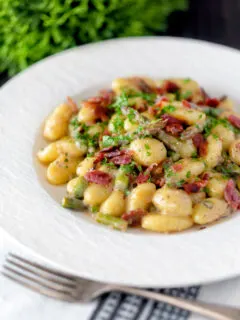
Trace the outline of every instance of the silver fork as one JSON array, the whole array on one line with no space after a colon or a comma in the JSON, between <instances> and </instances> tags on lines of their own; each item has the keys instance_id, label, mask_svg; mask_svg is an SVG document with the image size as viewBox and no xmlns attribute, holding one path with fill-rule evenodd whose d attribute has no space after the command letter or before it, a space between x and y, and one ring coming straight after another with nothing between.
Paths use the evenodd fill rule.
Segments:
<instances>
[{"instance_id":1,"label":"silver fork","mask_svg":"<svg viewBox=\"0 0 240 320\"><path fill-rule=\"evenodd\" d=\"M49 268L28 260L15 254L9 253L3 266L2 274L12 280L41 294L54 298L70 302L87 302L105 293L112 291L118 291L136 295L162 302L164 302L189 311L194 312L206 317L217 320L240 320L240 309L224 306L210 304L202 302L194 302L142 289L112 284L103 283L69 275L65 273Z\"/></svg>"}]
</instances>

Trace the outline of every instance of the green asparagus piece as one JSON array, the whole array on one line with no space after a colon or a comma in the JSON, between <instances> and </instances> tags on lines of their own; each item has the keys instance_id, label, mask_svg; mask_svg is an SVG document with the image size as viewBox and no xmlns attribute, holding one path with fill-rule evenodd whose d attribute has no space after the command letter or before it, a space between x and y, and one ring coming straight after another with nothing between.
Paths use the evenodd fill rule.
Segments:
<instances>
[{"instance_id":1,"label":"green asparagus piece","mask_svg":"<svg viewBox=\"0 0 240 320\"><path fill-rule=\"evenodd\" d=\"M129 182L129 178L125 173L120 170L119 170L117 174L115 179L115 183L114 187L116 190L125 191L128 187Z\"/></svg>"},{"instance_id":2,"label":"green asparagus piece","mask_svg":"<svg viewBox=\"0 0 240 320\"><path fill-rule=\"evenodd\" d=\"M82 201L78 199L68 197L64 197L62 200L62 205L64 208L75 209L81 209L81 210L85 209L85 207Z\"/></svg>"},{"instance_id":3,"label":"green asparagus piece","mask_svg":"<svg viewBox=\"0 0 240 320\"><path fill-rule=\"evenodd\" d=\"M81 199L83 196L84 192L88 185L88 184L84 177L80 176L79 176L76 181L76 183L74 187L73 188L73 196L78 199Z\"/></svg>"},{"instance_id":4,"label":"green asparagus piece","mask_svg":"<svg viewBox=\"0 0 240 320\"><path fill-rule=\"evenodd\" d=\"M106 215L101 213L97 213L96 216L96 221L103 224L108 225L115 229L123 231L126 231L128 225L127 221L124 220L120 218L111 216L112 215Z\"/></svg>"}]
</instances>

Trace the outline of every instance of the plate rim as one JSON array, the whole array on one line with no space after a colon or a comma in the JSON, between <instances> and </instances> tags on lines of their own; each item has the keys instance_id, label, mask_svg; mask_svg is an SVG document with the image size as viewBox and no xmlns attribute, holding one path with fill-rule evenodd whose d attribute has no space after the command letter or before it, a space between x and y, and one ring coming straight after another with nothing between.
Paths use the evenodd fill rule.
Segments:
<instances>
[{"instance_id":1,"label":"plate rim","mask_svg":"<svg viewBox=\"0 0 240 320\"><path fill-rule=\"evenodd\" d=\"M153 40L162 40L182 42L189 43L200 43L209 46L213 46L217 48L222 49L240 54L240 51L237 49L229 47L224 45L196 39L175 37L163 36L148 36L144 37L134 37L113 39L87 44L65 50L45 58L34 64L25 70L24 70L9 80L1 87L0 91L0 95L3 90L15 81L18 81L19 77L28 72L31 72L35 67L45 63L45 62L55 58L57 56L64 55L68 52L82 50L89 47L97 47L103 43L109 43L127 41L137 40L142 41L142 39ZM37 256L41 259L63 270L67 270L65 266L63 267L57 263L46 257L41 253L34 252L31 246L27 246L20 240L7 231L7 233L19 243L26 248L31 250L33 254ZM235 277L240 274L240 269L237 273L229 275L222 275L222 277L217 276L216 278L212 277L212 276L204 281L201 281L201 284L206 283L214 282ZM166 286L168 287L183 286L193 285L197 285L200 283L194 283L190 280L187 284L185 279L184 283L181 282ZM149 286L146 282L143 286L160 287L158 284L149 283ZM0 225L0 226L5 232L7 230ZM94 280L94 275L90 278ZM131 285L131 283L123 283L126 284ZM73 272L71 269L71 273ZM141 286L141 284L137 286Z\"/></svg>"}]
</instances>

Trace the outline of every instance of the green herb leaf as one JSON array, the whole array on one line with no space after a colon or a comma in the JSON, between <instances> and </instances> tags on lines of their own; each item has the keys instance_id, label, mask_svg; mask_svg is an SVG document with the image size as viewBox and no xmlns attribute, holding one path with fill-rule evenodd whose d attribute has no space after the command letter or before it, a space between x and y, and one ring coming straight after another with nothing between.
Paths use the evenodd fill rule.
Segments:
<instances>
[{"instance_id":1,"label":"green herb leaf","mask_svg":"<svg viewBox=\"0 0 240 320\"><path fill-rule=\"evenodd\" d=\"M182 179L182 180L177 181L176 183L176 187L181 188L185 182L186 181Z\"/></svg>"},{"instance_id":2,"label":"green herb leaf","mask_svg":"<svg viewBox=\"0 0 240 320\"><path fill-rule=\"evenodd\" d=\"M191 80L191 78L186 78L182 81L185 83L189 83Z\"/></svg>"},{"instance_id":3,"label":"green herb leaf","mask_svg":"<svg viewBox=\"0 0 240 320\"><path fill-rule=\"evenodd\" d=\"M181 99L184 99L185 100L191 97L192 95L192 91L188 90L181 95Z\"/></svg>"},{"instance_id":4,"label":"green herb leaf","mask_svg":"<svg viewBox=\"0 0 240 320\"><path fill-rule=\"evenodd\" d=\"M189 179L191 176L191 171L188 171L186 175L186 179L187 177Z\"/></svg>"},{"instance_id":5,"label":"green herb leaf","mask_svg":"<svg viewBox=\"0 0 240 320\"><path fill-rule=\"evenodd\" d=\"M163 108L161 112L163 114L167 113L171 113L175 111L176 109L176 107L172 105L168 105L164 107Z\"/></svg>"}]
</instances>

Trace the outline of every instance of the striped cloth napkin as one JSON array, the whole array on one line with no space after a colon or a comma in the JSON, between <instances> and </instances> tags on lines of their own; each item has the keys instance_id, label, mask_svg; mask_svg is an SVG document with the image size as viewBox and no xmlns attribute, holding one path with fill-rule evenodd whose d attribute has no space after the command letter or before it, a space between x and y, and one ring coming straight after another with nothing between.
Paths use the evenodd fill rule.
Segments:
<instances>
[{"instance_id":1,"label":"striped cloth napkin","mask_svg":"<svg viewBox=\"0 0 240 320\"><path fill-rule=\"evenodd\" d=\"M114 292L103 296L99 299L87 304L77 303L73 304L55 300L40 295L14 283L0 275L0 319L3 320L70 320L187 320L201 320L205 319L196 315L190 315L189 312L171 306L164 303L159 303L136 296ZM240 277L234 279L200 287L195 286L186 288L168 289L160 289L156 291L183 298L192 300L197 299L211 303L225 304L240 307ZM0 229L0 267L4 262L4 258L8 252L14 252L33 260L41 262L38 258L34 257L31 252L14 241L10 236Z\"/></svg>"},{"instance_id":2,"label":"striped cloth napkin","mask_svg":"<svg viewBox=\"0 0 240 320\"><path fill-rule=\"evenodd\" d=\"M114 292L109 294L102 297L99 301L95 310L89 320L135 320L139 319L144 320L184 320L188 319L190 313L188 311L180 309L176 307L171 306L165 303L156 302L132 295L117 293L119 292ZM196 299L199 291L199 287L186 287L188 288L165 289L154 290L154 291L164 293L176 297L180 297L186 299L192 300Z\"/></svg>"}]
</instances>

